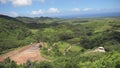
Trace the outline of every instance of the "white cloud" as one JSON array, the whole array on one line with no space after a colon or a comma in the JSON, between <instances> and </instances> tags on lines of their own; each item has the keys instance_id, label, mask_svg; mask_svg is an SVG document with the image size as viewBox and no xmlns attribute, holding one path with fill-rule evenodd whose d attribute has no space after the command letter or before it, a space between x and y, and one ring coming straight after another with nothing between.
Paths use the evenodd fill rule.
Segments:
<instances>
[{"instance_id":1,"label":"white cloud","mask_svg":"<svg viewBox=\"0 0 120 68\"><path fill-rule=\"evenodd\" d=\"M44 0L38 0L42 3L44 3L46 1Z\"/></svg>"},{"instance_id":2,"label":"white cloud","mask_svg":"<svg viewBox=\"0 0 120 68\"><path fill-rule=\"evenodd\" d=\"M22 6L31 5L32 4L32 0L0 0L0 3L4 3L11 2L13 6ZM40 1L43 2L42 0Z\"/></svg>"},{"instance_id":3,"label":"white cloud","mask_svg":"<svg viewBox=\"0 0 120 68\"><path fill-rule=\"evenodd\" d=\"M12 11L8 13L9 16L16 17L19 15L17 12Z\"/></svg>"},{"instance_id":4,"label":"white cloud","mask_svg":"<svg viewBox=\"0 0 120 68\"><path fill-rule=\"evenodd\" d=\"M94 9L92 8L84 8L83 11L92 11Z\"/></svg>"},{"instance_id":5,"label":"white cloud","mask_svg":"<svg viewBox=\"0 0 120 68\"><path fill-rule=\"evenodd\" d=\"M80 10L79 8L74 8L70 11L77 12L81 11Z\"/></svg>"},{"instance_id":6,"label":"white cloud","mask_svg":"<svg viewBox=\"0 0 120 68\"><path fill-rule=\"evenodd\" d=\"M33 1L36 1L34 0L0 0L0 3L4 3L3 4L8 2L12 3L13 6L24 6L31 5ZM37 3L38 1L42 3L46 2L44 1L46 0L36 0Z\"/></svg>"},{"instance_id":7,"label":"white cloud","mask_svg":"<svg viewBox=\"0 0 120 68\"><path fill-rule=\"evenodd\" d=\"M48 13L59 13L60 11L56 8L49 8L48 11Z\"/></svg>"},{"instance_id":8,"label":"white cloud","mask_svg":"<svg viewBox=\"0 0 120 68\"><path fill-rule=\"evenodd\" d=\"M7 3L9 1L7 0L0 0L0 3Z\"/></svg>"},{"instance_id":9,"label":"white cloud","mask_svg":"<svg viewBox=\"0 0 120 68\"><path fill-rule=\"evenodd\" d=\"M49 14L53 14L61 12L56 8L49 8L49 9L44 11L44 10L41 9L32 11L31 10L30 15L39 15L46 14L44 15Z\"/></svg>"},{"instance_id":10,"label":"white cloud","mask_svg":"<svg viewBox=\"0 0 120 68\"><path fill-rule=\"evenodd\" d=\"M44 14L43 10L39 9L40 10L32 11L31 14L34 15Z\"/></svg>"},{"instance_id":11,"label":"white cloud","mask_svg":"<svg viewBox=\"0 0 120 68\"><path fill-rule=\"evenodd\" d=\"M15 6L22 6L31 5L32 4L32 0L11 0L12 4Z\"/></svg>"}]
</instances>

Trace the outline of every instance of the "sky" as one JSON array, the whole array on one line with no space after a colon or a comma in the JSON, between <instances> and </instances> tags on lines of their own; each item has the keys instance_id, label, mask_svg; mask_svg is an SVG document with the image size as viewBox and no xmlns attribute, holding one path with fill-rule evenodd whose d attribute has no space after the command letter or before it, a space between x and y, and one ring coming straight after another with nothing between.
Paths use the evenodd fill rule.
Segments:
<instances>
[{"instance_id":1,"label":"sky","mask_svg":"<svg viewBox=\"0 0 120 68\"><path fill-rule=\"evenodd\" d=\"M45 16L55 17L60 16L70 15L83 14L101 13L117 12L120 12L120 0L0 0L0 14L8 15L13 17L20 16L34 17Z\"/></svg>"}]
</instances>

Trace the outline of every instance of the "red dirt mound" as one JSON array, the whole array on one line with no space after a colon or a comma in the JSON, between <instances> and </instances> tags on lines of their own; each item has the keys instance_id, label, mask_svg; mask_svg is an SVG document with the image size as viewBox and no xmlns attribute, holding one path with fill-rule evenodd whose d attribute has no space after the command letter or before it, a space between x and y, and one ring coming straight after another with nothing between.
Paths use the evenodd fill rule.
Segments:
<instances>
[{"instance_id":1,"label":"red dirt mound","mask_svg":"<svg viewBox=\"0 0 120 68\"><path fill-rule=\"evenodd\" d=\"M14 61L18 64L23 64L24 63L28 60L33 61L41 61L45 60L45 58L41 56L41 54L39 48L40 43L36 43L34 44L20 48L16 50L10 52L2 55L0 57L0 61L4 61L4 59L7 59L5 58L10 57L10 59Z\"/></svg>"}]
</instances>

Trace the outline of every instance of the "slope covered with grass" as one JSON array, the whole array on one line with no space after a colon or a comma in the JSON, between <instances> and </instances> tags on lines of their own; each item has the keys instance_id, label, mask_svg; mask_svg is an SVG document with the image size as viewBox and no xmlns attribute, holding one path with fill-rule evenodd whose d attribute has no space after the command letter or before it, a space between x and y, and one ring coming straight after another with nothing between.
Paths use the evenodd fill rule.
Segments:
<instances>
[{"instance_id":1,"label":"slope covered with grass","mask_svg":"<svg viewBox=\"0 0 120 68\"><path fill-rule=\"evenodd\" d=\"M24 23L14 18L6 16L0 15L0 54L1 54L10 49L15 48L22 46L26 44L28 44L33 41L31 38L31 33L25 25L24 27Z\"/></svg>"}]
</instances>

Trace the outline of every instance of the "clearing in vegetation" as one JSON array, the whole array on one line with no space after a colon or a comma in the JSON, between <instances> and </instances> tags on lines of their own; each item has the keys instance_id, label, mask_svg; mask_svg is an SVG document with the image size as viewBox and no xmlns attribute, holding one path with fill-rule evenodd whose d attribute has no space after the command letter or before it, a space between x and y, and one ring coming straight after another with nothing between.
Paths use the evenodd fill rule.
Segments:
<instances>
[{"instance_id":1,"label":"clearing in vegetation","mask_svg":"<svg viewBox=\"0 0 120 68\"><path fill-rule=\"evenodd\" d=\"M17 49L8 53L4 54L1 56L0 57L0 61L2 61L8 57L10 57L10 59L11 59L17 63L18 64L22 64L29 60L32 61L38 61L36 60L41 61L45 60L45 58L41 56L41 54L39 48L40 43L35 43L28 46L25 46L19 49Z\"/></svg>"}]
</instances>

